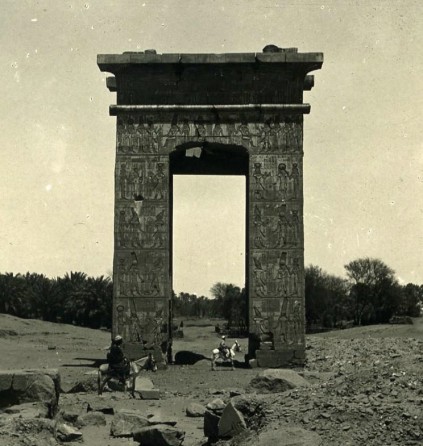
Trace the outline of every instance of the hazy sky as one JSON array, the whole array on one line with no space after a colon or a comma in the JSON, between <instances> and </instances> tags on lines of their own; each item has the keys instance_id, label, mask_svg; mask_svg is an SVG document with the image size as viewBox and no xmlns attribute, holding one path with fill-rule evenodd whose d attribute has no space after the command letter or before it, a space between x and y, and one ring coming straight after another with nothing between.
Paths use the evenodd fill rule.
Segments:
<instances>
[{"instance_id":1,"label":"hazy sky","mask_svg":"<svg viewBox=\"0 0 423 446\"><path fill-rule=\"evenodd\" d=\"M315 72L315 88L305 94L305 102L311 103L311 114L305 117L304 133L305 259L331 273L343 275L343 264L362 256L381 257L404 282L423 283L423 154L422 145L423 1L411 1L317 1L155 0L117 1L1 0L0 19L1 114L0 129L1 160L0 169L0 272L40 272L52 277L70 271L83 271L91 275L109 274L112 269L115 118L108 116L108 105L115 103L115 96L105 88L106 73L100 72L96 64L97 53L117 53L155 48L159 52L260 52L266 44L273 43L283 47L298 47L300 52L324 52L325 60L322 70ZM194 177L175 180L175 289L207 294L214 281L231 281L242 287L244 280L244 252L243 185L241 179L206 178ZM229 189L224 181L236 181Z\"/></svg>"}]
</instances>

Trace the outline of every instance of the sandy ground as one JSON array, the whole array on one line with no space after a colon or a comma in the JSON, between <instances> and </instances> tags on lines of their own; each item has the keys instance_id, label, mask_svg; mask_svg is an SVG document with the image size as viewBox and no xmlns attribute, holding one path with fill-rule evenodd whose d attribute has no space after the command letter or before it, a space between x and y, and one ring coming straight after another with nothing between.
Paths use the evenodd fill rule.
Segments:
<instances>
[{"instance_id":1,"label":"sandy ground","mask_svg":"<svg viewBox=\"0 0 423 446\"><path fill-rule=\"evenodd\" d=\"M231 389L245 389L259 370L243 368L241 362L234 372L225 366L214 372L210 371L210 352L220 341L214 330L215 322L206 320L193 321L184 320L184 338L174 341L174 354L183 351L191 351L207 358L192 365L173 365L156 373L144 372L161 392L161 399L157 401L146 401L131 398L122 392L107 392L101 397L94 392L61 395L60 406L85 409L86 404L100 402L111 405L115 408L131 408L140 410L146 414L158 414L176 419L178 427L186 432L184 446L197 446L205 443L202 418L187 418L184 410L191 401L205 404L216 396L217 392L222 391L227 395ZM0 369L43 368L59 368L64 385L78 381L84 374L96 371L99 364L105 360L105 348L110 344L110 332L32 320L24 320L0 314ZM346 352L348 346L354 346L372 361L384 360L383 356L385 351L397 361L399 369L421 374L422 363L417 356L423 344L423 319L415 319L415 325L383 325L357 328L315 335L307 337L309 362L306 368L310 373L310 380L317 386L337 367L346 374L350 372L348 360L341 361L342 353L357 357L356 353ZM83 427L85 443L93 446L136 445L131 439L114 439L109 436L109 427ZM423 404L423 393L420 380L415 391ZM411 351L417 359L408 362L407 356ZM247 348L246 339L240 339L241 347ZM243 363L243 353L237 359ZM396 355L391 354L393 350L401 352ZM328 440L325 444L339 444ZM380 444L376 443L367 440L367 444ZM320 430L318 422L314 428ZM112 417L107 416L109 425ZM410 442L405 444L423 444ZM229 339L228 344L235 340ZM325 435L324 429L320 434Z\"/></svg>"}]
</instances>

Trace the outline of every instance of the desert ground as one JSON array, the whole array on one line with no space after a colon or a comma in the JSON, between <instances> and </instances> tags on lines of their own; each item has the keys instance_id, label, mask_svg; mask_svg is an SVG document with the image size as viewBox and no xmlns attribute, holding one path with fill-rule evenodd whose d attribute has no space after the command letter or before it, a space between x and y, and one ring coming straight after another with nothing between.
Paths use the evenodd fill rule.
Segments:
<instances>
[{"instance_id":1,"label":"desert ground","mask_svg":"<svg viewBox=\"0 0 423 446\"><path fill-rule=\"evenodd\" d=\"M148 415L156 415L177 421L177 427L185 431L184 446L198 446L208 443L203 431L203 418L186 417L186 406L192 402L206 404L218 397L227 403L232 395L244 395L250 405L247 422L248 430L237 438L219 442L219 444L250 445L261 444L256 434L268 430L280 432L282 444L295 444L282 442L284 429L296 426L319 435L323 445L423 445L423 318L416 318L413 325L380 325L347 329L307 336L307 360L305 368L296 370L310 383L311 387L288 390L282 393L258 393L250 388L249 383L261 370L244 367L243 352L236 357L238 361L234 372L228 367L219 367L217 371L211 371L210 354L220 341L214 329L216 321L204 320L184 320L184 338L175 340L173 352L176 358L186 363L169 365L167 370L141 373L151 379L160 392L161 400L141 400L119 390L109 391L98 397L93 378L98 367L105 360L107 347L110 342L110 332L33 320L24 320L0 313L0 369L59 368L63 392L60 396L59 405L61 410L86 411L87 405L109 405L115 409L126 408L136 409ZM132 438L114 438L110 436L111 415L106 415L107 426L87 426L82 428L84 444L95 446L139 445ZM0 446L37 444L35 436L10 437L0 426ZM246 339L238 339L242 347L246 348ZM75 393L75 387L80 382L80 390Z\"/></svg>"}]
</instances>

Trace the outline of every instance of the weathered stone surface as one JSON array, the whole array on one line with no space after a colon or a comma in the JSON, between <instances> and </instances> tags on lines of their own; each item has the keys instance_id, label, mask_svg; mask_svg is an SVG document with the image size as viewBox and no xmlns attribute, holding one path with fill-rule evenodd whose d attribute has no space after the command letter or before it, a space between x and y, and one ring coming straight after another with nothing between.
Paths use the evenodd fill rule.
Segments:
<instances>
[{"instance_id":1,"label":"weathered stone surface","mask_svg":"<svg viewBox=\"0 0 423 446\"><path fill-rule=\"evenodd\" d=\"M257 439L254 439L254 446L318 446L322 445L322 439L317 433L309 431L296 427L286 427L274 425L269 425L264 431L260 433Z\"/></svg>"},{"instance_id":2,"label":"weathered stone surface","mask_svg":"<svg viewBox=\"0 0 423 446\"><path fill-rule=\"evenodd\" d=\"M156 414L148 418L148 421L150 425L164 424L165 425L175 426L177 423L177 421L171 418L167 418L161 415Z\"/></svg>"},{"instance_id":3,"label":"weathered stone surface","mask_svg":"<svg viewBox=\"0 0 423 446\"><path fill-rule=\"evenodd\" d=\"M58 404L60 384L60 377L59 373L56 369L44 370L28 369L30 370L12 370L0 371L0 407L7 407L13 405L29 402L41 402L46 404L49 410L49 417L54 416L57 410Z\"/></svg>"},{"instance_id":4,"label":"weathered stone surface","mask_svg":"<svg viewBox=\"0 0 423 446\"><path fill-rule=\"evenodd\" d=\"M16 416L23 418L48 418L49 414L49 407L44 403L36 402L34 403L25 403L18 405L11 406L5 409L4 412L9 415Z\"/></svg>"},{"instance_id":5,"label":"weathered stone surface","mask_svg":"<svg viewBox=\"0 0 423 446\"><path fill-rule=\"evenodd\" d=\"M185 436L185 432L176 428L166 425L153 425L155 426L146 427L138 430L133 433L134 440L139 442L142 446L180 446L183 441Z\"/></svg>"},{"instance_id":6,"label":"weathered stone surface","mask_svg":"<svg viewBox=\"0 0 423 446\"><path fill-rule=\"evenodd\" d=\"M149 390L154 389L154 385L151 379L150 379L146 377L137 376L135 382L135 391L140 392L144 390Z\"/></svg>"},{"instance_id":7,"label":"weathered stone surface","mask_svg":"<svg viewBox=\"0 0 423 446\"><path fill-rule=\"evenodd\" d=\"M221 399L219 398L217 398L207 404L206 407L208 409L212 411L222 411L225 407L226 406L225 402Z\"/></svg>"},{"instance_id":8,"label":"weathered stone surface","mask_svg":"<svg viewBox=\"0 0 423 446\"><path fill-rule=\"evenodd\" d=\"M57 439L63 442L70 442L80 440L82 439L82 432L67 424L63 423L59 423L56 428L56 435Z\"/></svg>"},{"instance_id":9,"label":"weathered stone surface","mask_svg":"<svg viewBox=\"0 0 423 446\"><path fill-rule=\"evenodd\" d=\"M65 409L67 410L62 410L60 414L62 419L66 422L71 423L75 423L79 416L82 415L81 410L77 410Z\"/></svg>"},{"instance_id":10,"label":"weathered stone surface","mask_svg":"<svg viewBox=\"0 0 423 446\"><path fill-rule=\"evenodd\" d=\"M274 393L281 392L298 387L310 386L310 384L295 371L287 369L268 369L261 372L250 382L250 387L254 390L258 391L261 393Z\"/></svg>"},{"instance_id":11,"label":"weathered stone surface","mask_svg":"<svg viewBox=\"0 0 423 446\"><path fill-rule=\"evenodd\" d=\"M74 381L70 381L62 382L61 387L61 391L64 393L72 393L93 392L97 392L97 375L83 375L80 380Z\"/></svg>"},{"instance_id":12,"label":"weathered stone surface","mask_svg":"<svg viewBox=\"0 0 423 446\"><path fill-rule=\"evenodd\" d=\"M133 432L141 429L150 425L148 419L139 412L134 410L122 409L117 412L114 416L112 421L110 431L112 436L117 437L129 437L133 435Z\"/></svg>"},{"instance_id":13,"label":"weathered stone surface","mask_svg":"<svg viewBox=\"0 0 423 446\"><path fill-rule=\"evenodd\" d=\"M219 429L218 425L220 420L220 416L209 410L206 410L204 414L204 420L203 429L205 437L209 438L209 440L214 440L218 438L219 434Z\"/></svg>"},{"instance_id":14,"label":"weathered stone surface","mask_svg":"<svg viewBox=\"0 0 423 446\"><path fill-rule=\"evenodd\" d=\"M243 415L235 408L231 402L226 405L218 424L218 436L221 438L225 438L232 437L242 432L247 428Z\"/></svg>"},{"instance_id":15,"label":"weathered stone surface","mask_svg":"<svg viewBox=\"0 0 423 446\"><path fill-rule=\"evenodd\" d=\"M186 411L186 415L190 417L203 417L206 410L205 406L202 405L197 403L191 403L187 406Z\"/></svg>"},{"instance_id":16,"label":"weathered stone surface","mask_svg":"<svg viewBox=\"0 0 423 446\"><path fill-rule=\"evenodd\" d=\"M90 412L90 411L101 412L105 414L113 415L114 413L114 409L112 406L105 403L99 402L90 402L87 407L87 411Z\"/></svg>"},{"instance_id":17,"label":"weathered stone surface","mask_svg":"<svg viewBox=\"0 0 423 446\"><path fill-rule=\"evenodd\" d=\"M231 398L231 402L235 408L245 416L250 417L256 414L258 409L260 406L260 402L250 396L242 395Z\"/></svg>"},{"instance_id":18,"label":"weathered stone surface","mask_svg":"<svg viewBox=\"0 0 423 446\"><path fill-rule=\"evenodd\" d=\"M117 94L117 104L109 109L117 118L117 151L115 175L115 244L114 295L113 332L122 334L126 341L125 346L127 356L135 359L144 349L130 325L131 317L136 315L147 347L170 345L169 330L165 329L168 312L167 291L172 286L168 260L171 256L171 190L169 174L242 174L251 178L248 188L248 230L246 234L249 264L248 294L250 298L249 326L250 334L249 352L252 358L264 335L272 336L272 344L263 344L263 349L269 349L278 343L285 347L304 344L304 305L303 172L302 168L303 124L302 113L309 113L310 105L302 103L304 89L310 89L313 83L310 77L304 82L306 73L319 68L323 62L322 53L299 53L293 48L281 49L271 44L264 53L214 54L164 54L129 52L119 55L98 55L98 64L101 70L116 74L106 85ZM208 155L188 161L185 150L174 150L182 144L195 145L200 141L208 144ZM150 322L153 313L160 315L161 328ZM228 155L222 161L214 144ZM151 280L151 265L155 265L155 281ZM292 354L295 364L302 359ZM269 333L262 333L265 325Z\"/></svg>"},{"instance_id":19,"label":"weathered stone surface","mask_svg":"<svg viewBox=\"0 0 423 446\"><path fill-rule=\"evenodd\" d=\"M256 350L256 357L258 366L264 368L275 368L286 367L293 363L295 351L293 350Z\"/></svg>"},{"instance_id":20,"label":"weathered stone surface","mask_svg":"<svg viewBox=\"0 0 423 446\"><path fill-rule=\"evenodd\" d=\"M91 411L79 416L74 424L78 427L89 426L99 426L106 425L106 419L104 413L100 412Z\"/></svg>"},{"instance_id":21,"label":"weathered stone surface","mask_svg":"<svg viewBox=\"0 0 423 446\"><path fill-rule=\"evenodd\" d=\"M139 391L138 390L139 396L140 394L141 399L148 400L159 400L160 398L160 390L158 389L147 389Z\"/></svg>"}]
</instances>

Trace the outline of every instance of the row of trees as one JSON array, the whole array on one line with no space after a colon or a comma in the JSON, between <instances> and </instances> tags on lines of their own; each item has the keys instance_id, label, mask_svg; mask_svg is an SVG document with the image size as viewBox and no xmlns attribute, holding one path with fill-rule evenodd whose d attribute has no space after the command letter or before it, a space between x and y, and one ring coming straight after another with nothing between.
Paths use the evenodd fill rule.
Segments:
<instances>
[{"instance_id":1,"label":"row of trees","mask_svg":"<svg viewBox=\"0 0 423 446\"><path fill-rule=\"evenodd\" d=\"M342 321L351 321L356 325L379 323L386 323L394 315L419 316L423 302L423 285L410 284L403 286L398 283L394 271L379 259L363 258L351 262L345 265L346 279L326 273L318 266L310 265L305 270L305 305L307 326L335 327ZM7 313L25 318L36 318L48 321L68 323L95 328L104 327L110 328L112 319L112 296L113 286L110 277L90 277L80 272L72 272L62 277L51 279L41 274L16 274L10 273L0 274L0 313ZM248 300L246 290L233 285L217 282L211 289L212 299L187 293L172 294L173 315L177 317L213 317L226 319L229 326L244 331L247 325Z\"/></svg>"},{"instance_id":2,"label":"row of trees","mask_svg":"<svg viewBox=\"0 0 423 446\"><path fill-rule=\"evenodd\" d=\"M354 325L363 325L389 322L390 318L395 315L417 317L420 313L423 302L423 285L408 284L404 286L399 284L394 271L380 260L367 257L355 260L345 265L346 279L326 273L320 267L312 265L307 267L305 271L305 286L306 320L308 326L315 325L331 328L336 326L342 321L353 321Z\"/></svg>"},{"instance_id":3,"label":"row of trees","mask_svg":"<svg viewBox=\"0 0 423 446\"><path fill-rule=\"evenodd\" d=\"M236 327L241 331L245 331L247 324L247 308L248 304L246 290L232 284L228 284L217 282L212 287L210 291L213 298L211 299L193 294L182 292L177 295L173 292L173 311L175 317L210 317L227 319L229 327Z\"/></svg>"},{"instance_id":4,"label":"row of trees","mask_svg":"<svg viewBox=\"0 0 423 446\"><path fill-rule=\"evenodd\" d=\"M111 328L112 300L113 285L110 278L102 276L98 277L89 277L85 274L80 272L72 272L62 277L51 279L41 274L29 273L23 275L10 273L0 274L0 313L6 313L24 318L32 318L55 322L61 322L94 328L105 327Z\"/></svg>"}]
</instances>

